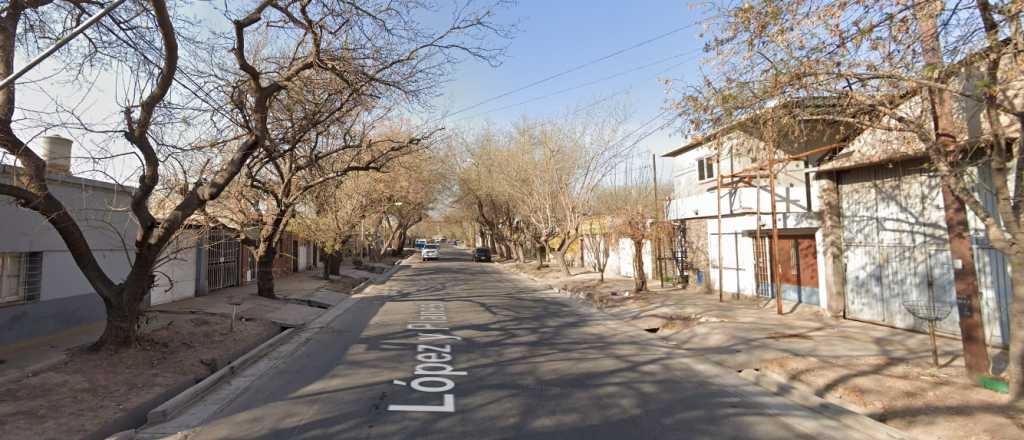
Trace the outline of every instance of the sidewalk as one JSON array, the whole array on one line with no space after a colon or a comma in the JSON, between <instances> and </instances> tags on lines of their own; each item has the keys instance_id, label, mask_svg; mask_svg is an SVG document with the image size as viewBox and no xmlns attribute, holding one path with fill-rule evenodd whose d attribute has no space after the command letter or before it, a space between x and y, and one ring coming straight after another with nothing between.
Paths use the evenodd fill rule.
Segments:
<instances>
[{"instance_id":1,"label":"sidewalk","mask_svg":"<svg viewBox=\"0 0 1024 440\"><path fill-rule=\"evenodd\" d=\"M341 302L361 279L335 277L329 282L315 272L303 272L275 280L278 300L257 297L255 284L219 290L207 295L153 307L142 322L145 338L132 350L93 353L79 350L98 338L105 323L96 323L0 348L0 399L0 420L4 420L3 438L93 438L101 432L112 433L142 424L148 411L280 332L282 326L302 326L326 312L326 303Z\"/></svg>"},{"instance_id":2,"label":"sidewalk","mask_svg":"<svg viewBox=\"0 0 1024 440\"><path fill-rule=\"evenodd\" d=\"M306 322L323 311L318 308L295 305L286 301L265 299L255 295L256 287L253 283L248 285L218 290L206 296L196 297L157 306L150 309L157 312L220 314L230 316L233 302L238 303L239 316L248 319L266 320L292 326ZM97 322L69 329L64 331L11 344L0 347L0 384L22 378L65 361L68 356L68 350L89 344L98 339L104 328L104 322ZM302 272L276 280L277 291L280 297L300 299L312 296L328 284L314 272Z\"/></svg>"},{"instance_id":3,"label":"sidewalk","mask_svg":"<svg viewBox=\"0 0 1024 440\"><path fill-rule=\"evenodd\" d=\"M828 318L816 307L785 305L785 315L776 315L774 303L745 297L737 300L726 294L725 302L719 302L717 295L698 290L662 289L653 280L652 291L634 296L611 295L630 289L632 279L611 276L598 285L595 273L567 277L552 268L539 271L520 265L505 264L506 268L518 271L566 291L631 324L662 336L686 349L698 352L709 359L737 371L749 369L772 373L801 388L922 438L974 440L1024 438L1024 415L1005 407L1006 396L976 386L965 379L961 343L952 338L939 338L940 369L932 365L930 339L927 335L866 323ZM1007 354L1004 350L992 349L994 372L1001 372L1005 367Z\"/></svg>"},{"instance_id":4,"label":"sidewalk","mask_svg":"<svg viewBox=\"0 0 1024 440\"><path fill-rule=\"evenodd\" d=\"M329 284L318 271L306 271L275 279L275 292L277 299L264 298L257 295L257 287L255 282L246 285L217 290L208 295L200 296L158 306L151 309L159 312L220 314L230 316L233 312L242 319L271 321L283 327L295 327L303 325L322 313L325 306L310 305L308 300L316 296L324 302L331 301L338 302L348 295L330 291Z\"/></svg>"}]
</instances>

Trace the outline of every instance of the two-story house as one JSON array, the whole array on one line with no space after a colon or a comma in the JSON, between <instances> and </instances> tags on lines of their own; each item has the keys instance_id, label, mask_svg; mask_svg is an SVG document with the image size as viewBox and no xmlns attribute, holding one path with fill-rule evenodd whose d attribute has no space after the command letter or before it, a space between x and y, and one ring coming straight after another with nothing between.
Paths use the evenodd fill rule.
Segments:
<instances>
[{"instance_id":1,"label":"two-story house","mask_svg":"<svg viewBox=\"0 0 1024 440\"><path fill-rule=\"evenodd\" d=\"M880 128L868 130L811 120L788 119L775 125L761 114L695 139L664 155L674 159L674 193L667 216L678 227L678 248L685 248L690 281L706 281L728 293L774 298L777 275L783 300L820 306L836 316L921 331L927 323L913 316L907 308L908 299L923 299L955 305L953 271L956 264L951 257L940 181L927 160L924 148L914 135ZM976 217L970 216L972 241L986 335L990 344L1003 345L1007 342L1010 278L1006 257L990 246ZM957 111L964 137L980 137L978 103L959 102ZM989 205L993 203L987 163L972 165L980 200ZM938 324L939 332L959 336L959 316L955 307ZM784 123L800 136L792 136L763 129ZM775 174L775 219L771 218L771 174ZM906 113L914 115L915 98L904 103ZM777 230L779 251L773 253L771 234ZM768 160L768 151L777 152Z\"/></svg>"},{"instance_id":2,"label":"two-story house","mask_svg":"<svg viewBox=\"0 0 1024 440\"><path fill-rule=\"evenodd\" d=\"M683 265L691 282L710 282L713 287L728 293L774 298L772 235L773 222L778 234L778 260L780 288L783 299L804 304L825 305L822 257L820 224L817 205L818 185L814 177L813 164L839 147L851 131L849 127L825 124L816 120L787 120L787 129L777 128L766 112L688 142L663 156L673 158L674 195L668 210L668 219L678 225L678 247L685 247L687 261ZM774 223L771 189L775 190ZM785 105L801 105L796 101ZM769 160L769 152L776 154Z\"/></svg>"}]
</instances>

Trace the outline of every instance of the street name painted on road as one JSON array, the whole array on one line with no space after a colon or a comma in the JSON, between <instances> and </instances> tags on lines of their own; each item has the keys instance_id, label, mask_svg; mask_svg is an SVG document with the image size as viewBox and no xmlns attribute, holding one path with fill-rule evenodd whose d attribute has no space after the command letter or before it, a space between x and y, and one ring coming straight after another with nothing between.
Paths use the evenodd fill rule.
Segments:
<instances>
[{"instance_id":1,"label":"street name painted on road","mask_svg":"<svg viewBox=\"0 0 1024 440\"><path fill-rule=\"evenodd\" d=\"M451 334L445 305L441 303L418 304L416 319L408 322L407 329L417 332L417 341L422 342L416 345L416 360L421 362L414 367L413 378L410 382L395 379L394 385L407 386L416 391L424 393L441 393L441 403L429 405L393 404L388 406L388 411L435 412L455 413L455 393L448 393L455 388L455 381L450 377L465 376L469 373L462 371L456 371L454 367L451 342L462 340L457 336Z\"/></svg>"}]
</instances>

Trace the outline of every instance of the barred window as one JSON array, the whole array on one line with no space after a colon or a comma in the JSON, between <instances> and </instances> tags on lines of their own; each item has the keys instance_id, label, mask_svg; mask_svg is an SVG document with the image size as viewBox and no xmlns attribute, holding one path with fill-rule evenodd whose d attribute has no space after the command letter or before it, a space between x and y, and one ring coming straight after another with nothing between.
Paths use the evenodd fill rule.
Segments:
<instances>
[{"instance_id":1,"label":"barred window","mask_svg":"<svg viewBox=\"0 0 1024 440\"><path fill-rule=\"evenodd\" d=\"M0 304L38 300L40 291L42 254L38 252L22 253L0 252Z\"/></svg>"}]
</instances>

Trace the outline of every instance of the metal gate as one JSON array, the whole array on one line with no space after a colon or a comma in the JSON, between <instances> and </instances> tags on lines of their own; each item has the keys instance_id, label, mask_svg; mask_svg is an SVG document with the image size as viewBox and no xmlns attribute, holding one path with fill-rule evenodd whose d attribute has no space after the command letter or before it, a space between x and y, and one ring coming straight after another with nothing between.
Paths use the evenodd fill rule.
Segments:
<instances>
[{"instance_id":1,"label":"metal gate","mask_svg":"<svg viewBox=\"0 0 1024 440\"><path fill-rule=\"evenodd\" d=\"M771 286L772 282L769 253L769 237L763 236L758 237L755 233L753 242L754 244L754 268L755 272L756 292L757 296L768 298L774 297Z\"/></svg>"},{"instance_id":2,"label":"metal gate","mask_svg":"<svg viewBox=\"0 0 1024 440\"><path fill-rule=\"evenodd\" d=\"M846 281L846 313L849 318L880 323L906 329L925 330L925 323L913 317L901 306L900 299L904 296L924 297L931 295L945 301L955 301L954 283L939 179L922 166L903 165L857 169L841 173L840 187ZM1005 343L1001 337L1005 313L1003 292L1008 274L1000 254L988 251L975 236L974 254L982 297L986 331L990 343ZM959 336L958 315L954 313L937 323L939 332Z\"/></svg>"},{"instance_id":3,"label":"metal gate","mask_svg":"<svg viewBox=\"0 0 1024 440\"><path fill-rule=\"evenodd\" d=\"M677 272L680 276L680 284L686 287L689 283L690 273L691 269L687 247L686 236L686 225L685 221L681 221L676 224L675 231L675 237L672 253L672 258Z\"/></svg>"},{"instance_id":4,"label":"metal gate","mask_svg":"<svg viewBox=\"0 0 1024 440\"><path fill-rule=\"evenodd\" d=\"M240 250L239 241L230 233L220 230L213 230L208 234L207 255L207 284L208 290L212 290L235 286L239 285L240 275Z\"/></svg>"}]
</instances>

